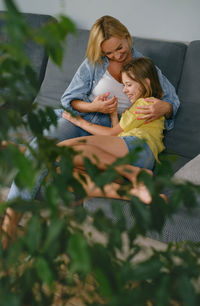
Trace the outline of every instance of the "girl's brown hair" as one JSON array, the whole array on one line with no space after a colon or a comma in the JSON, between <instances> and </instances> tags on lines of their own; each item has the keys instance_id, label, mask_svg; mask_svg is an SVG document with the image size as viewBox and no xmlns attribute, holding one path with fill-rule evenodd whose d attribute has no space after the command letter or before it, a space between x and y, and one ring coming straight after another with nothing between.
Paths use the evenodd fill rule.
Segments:
<instances>
[{"instance_id":1,"label":"girl's brown hair","mask_svg":"<svg viewBox=\"0 0 200 306\"><path fill-rule=\"evenodd\" d=\"M158 76L157 70L155 66L151 60L149 58L145 57L140 57L142 58L138 58L134 59L127 64L122 68L121 73L126 73L129 78L136 81L137 82L142 86L143 90L143 97L149 97L162 98L163 94L163 92ZM146 80L146 79L150 79L150 85Z\"/></svg>"},{"instance_id":2,"label":"girl's brown hair","mask_svg":"<svg viewBox=\"0 0 200 306\"><path fill-rule=\"evenodd\" d=\"M95 22L90 31L90 34L87 48L86 55L91 63L95 64L102 61L102 51L101 46L103 42L104 41L112 37L117 37L121 39L122 39L126 38L131 49L133 43L132 38L129 32L125 26L117 19L111 16L106 15L100 18Z\"/></svg>"}]
</instances>

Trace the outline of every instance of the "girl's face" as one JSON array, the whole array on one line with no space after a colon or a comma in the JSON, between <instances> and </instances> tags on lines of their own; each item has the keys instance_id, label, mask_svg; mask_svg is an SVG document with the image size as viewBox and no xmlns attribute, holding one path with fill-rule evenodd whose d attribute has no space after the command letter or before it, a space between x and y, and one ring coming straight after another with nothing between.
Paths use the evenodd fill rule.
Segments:
<instances>
[{"instance_id":1,"label":"girl's face","mask_svg":"<svg viewBox=\"0 0 200 306\"><path fill-rule=\"evenodd\" d=\"M132 56L130 47L126 38L123 39L115 37L111 37L103 42L101 45L102 50L105 56L110 60L122 63L126 62L130 57L130 60Z\"/></svg>"},{"instance_id":2,"label":"girl's face","mask_svg":"<svg viewBox=\"0 0 200 306\"><path fill-rule=\"evenodd\" d=\"M122 74L122 81L124 85L123 91L128 97L131 103L135 103L137 99L141 98L143 95L143 89L140 83L139 83L127 76L127 75L124 71ZM134 78L134 75L131 76Z\"/></svg>"}]
</instances>

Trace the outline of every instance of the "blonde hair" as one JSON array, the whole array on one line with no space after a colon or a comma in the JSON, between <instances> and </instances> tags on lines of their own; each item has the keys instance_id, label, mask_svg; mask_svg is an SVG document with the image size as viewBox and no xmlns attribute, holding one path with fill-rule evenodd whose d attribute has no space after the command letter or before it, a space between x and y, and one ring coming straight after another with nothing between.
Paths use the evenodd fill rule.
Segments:
<instances>
[{"instance_id":1,"label":"blonde hair","mask_svg":"<svg viewBox=\"0 0 200 306\"><path fill-rule=\"evenodd\" d=\"M150 97L152 96L156 98L162 98L163 94L163 92L159 79L156 67L150 59L146 57L142 57L140 58L136 58L131 61L122 68L121 73L126 73L127 76L131 79L137 82L141 85L143 90L142 97ZM146 83L146 79L150 79L150 83L149 85L147 81Z\"/></svg>"},{"instance_id":2,"label":"blonde hair","mask_svg":"<svg viewBox=\"0 0 200 306\"><path fill-rule=\"evenodd\" d=\"M103 55L101 47L103 41L107 40L112 37L116 37L122 39L126 38L131 49L133 43L132 38L129 32L125 26L117 19L111 16L106 15L98 19L93 25L90 31L90 32L87 49L86 54L87 57L91 63L95 64L99 62L102 62L102 57Z\"/></svg>"}]
</instances>

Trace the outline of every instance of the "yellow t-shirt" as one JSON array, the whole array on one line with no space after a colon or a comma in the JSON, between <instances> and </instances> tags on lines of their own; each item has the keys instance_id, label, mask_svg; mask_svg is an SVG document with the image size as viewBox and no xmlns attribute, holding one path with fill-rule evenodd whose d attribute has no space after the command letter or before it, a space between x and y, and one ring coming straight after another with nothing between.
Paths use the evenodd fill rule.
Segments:
<instances>
[{"instance_id":1,"label":"yellow t-shirt","mask_svg":"<svg viewBox=\"0 0 200 306\"><path fill-rule=\"evenodd\" d=\"M119 136L135 136L147 142L147 143L151 149L154 155L156 160L158 160L158 154L165 149L163 142L164 119L164 116L160 118L146 124L144 124L145 120L137 120L137 115L136 117L135 113L137 106L148 105L151 103L146 101L142 98L140 98L127 110L123 113L120 122L120 126L123 130L124 131L119 134Z\"/></svg>"}]
</instances>

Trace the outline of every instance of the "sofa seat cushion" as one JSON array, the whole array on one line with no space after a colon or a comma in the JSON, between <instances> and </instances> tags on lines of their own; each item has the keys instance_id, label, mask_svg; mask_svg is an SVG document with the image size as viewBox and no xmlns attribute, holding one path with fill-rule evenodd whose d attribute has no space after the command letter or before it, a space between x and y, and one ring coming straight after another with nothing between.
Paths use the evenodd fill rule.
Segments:
<instances>
[{"instance_id":1,"label":"sofa seat cushion","mask_svg":"<svg viewBox=\"0 0 200 306\"><path fill-rule=\"evenodd\" d=\"M200 154L193 159L187 163L174 174L174 178L181 181L188 181L194 183L192 184L200 185Z\"/></svg>"}]
</instances>

